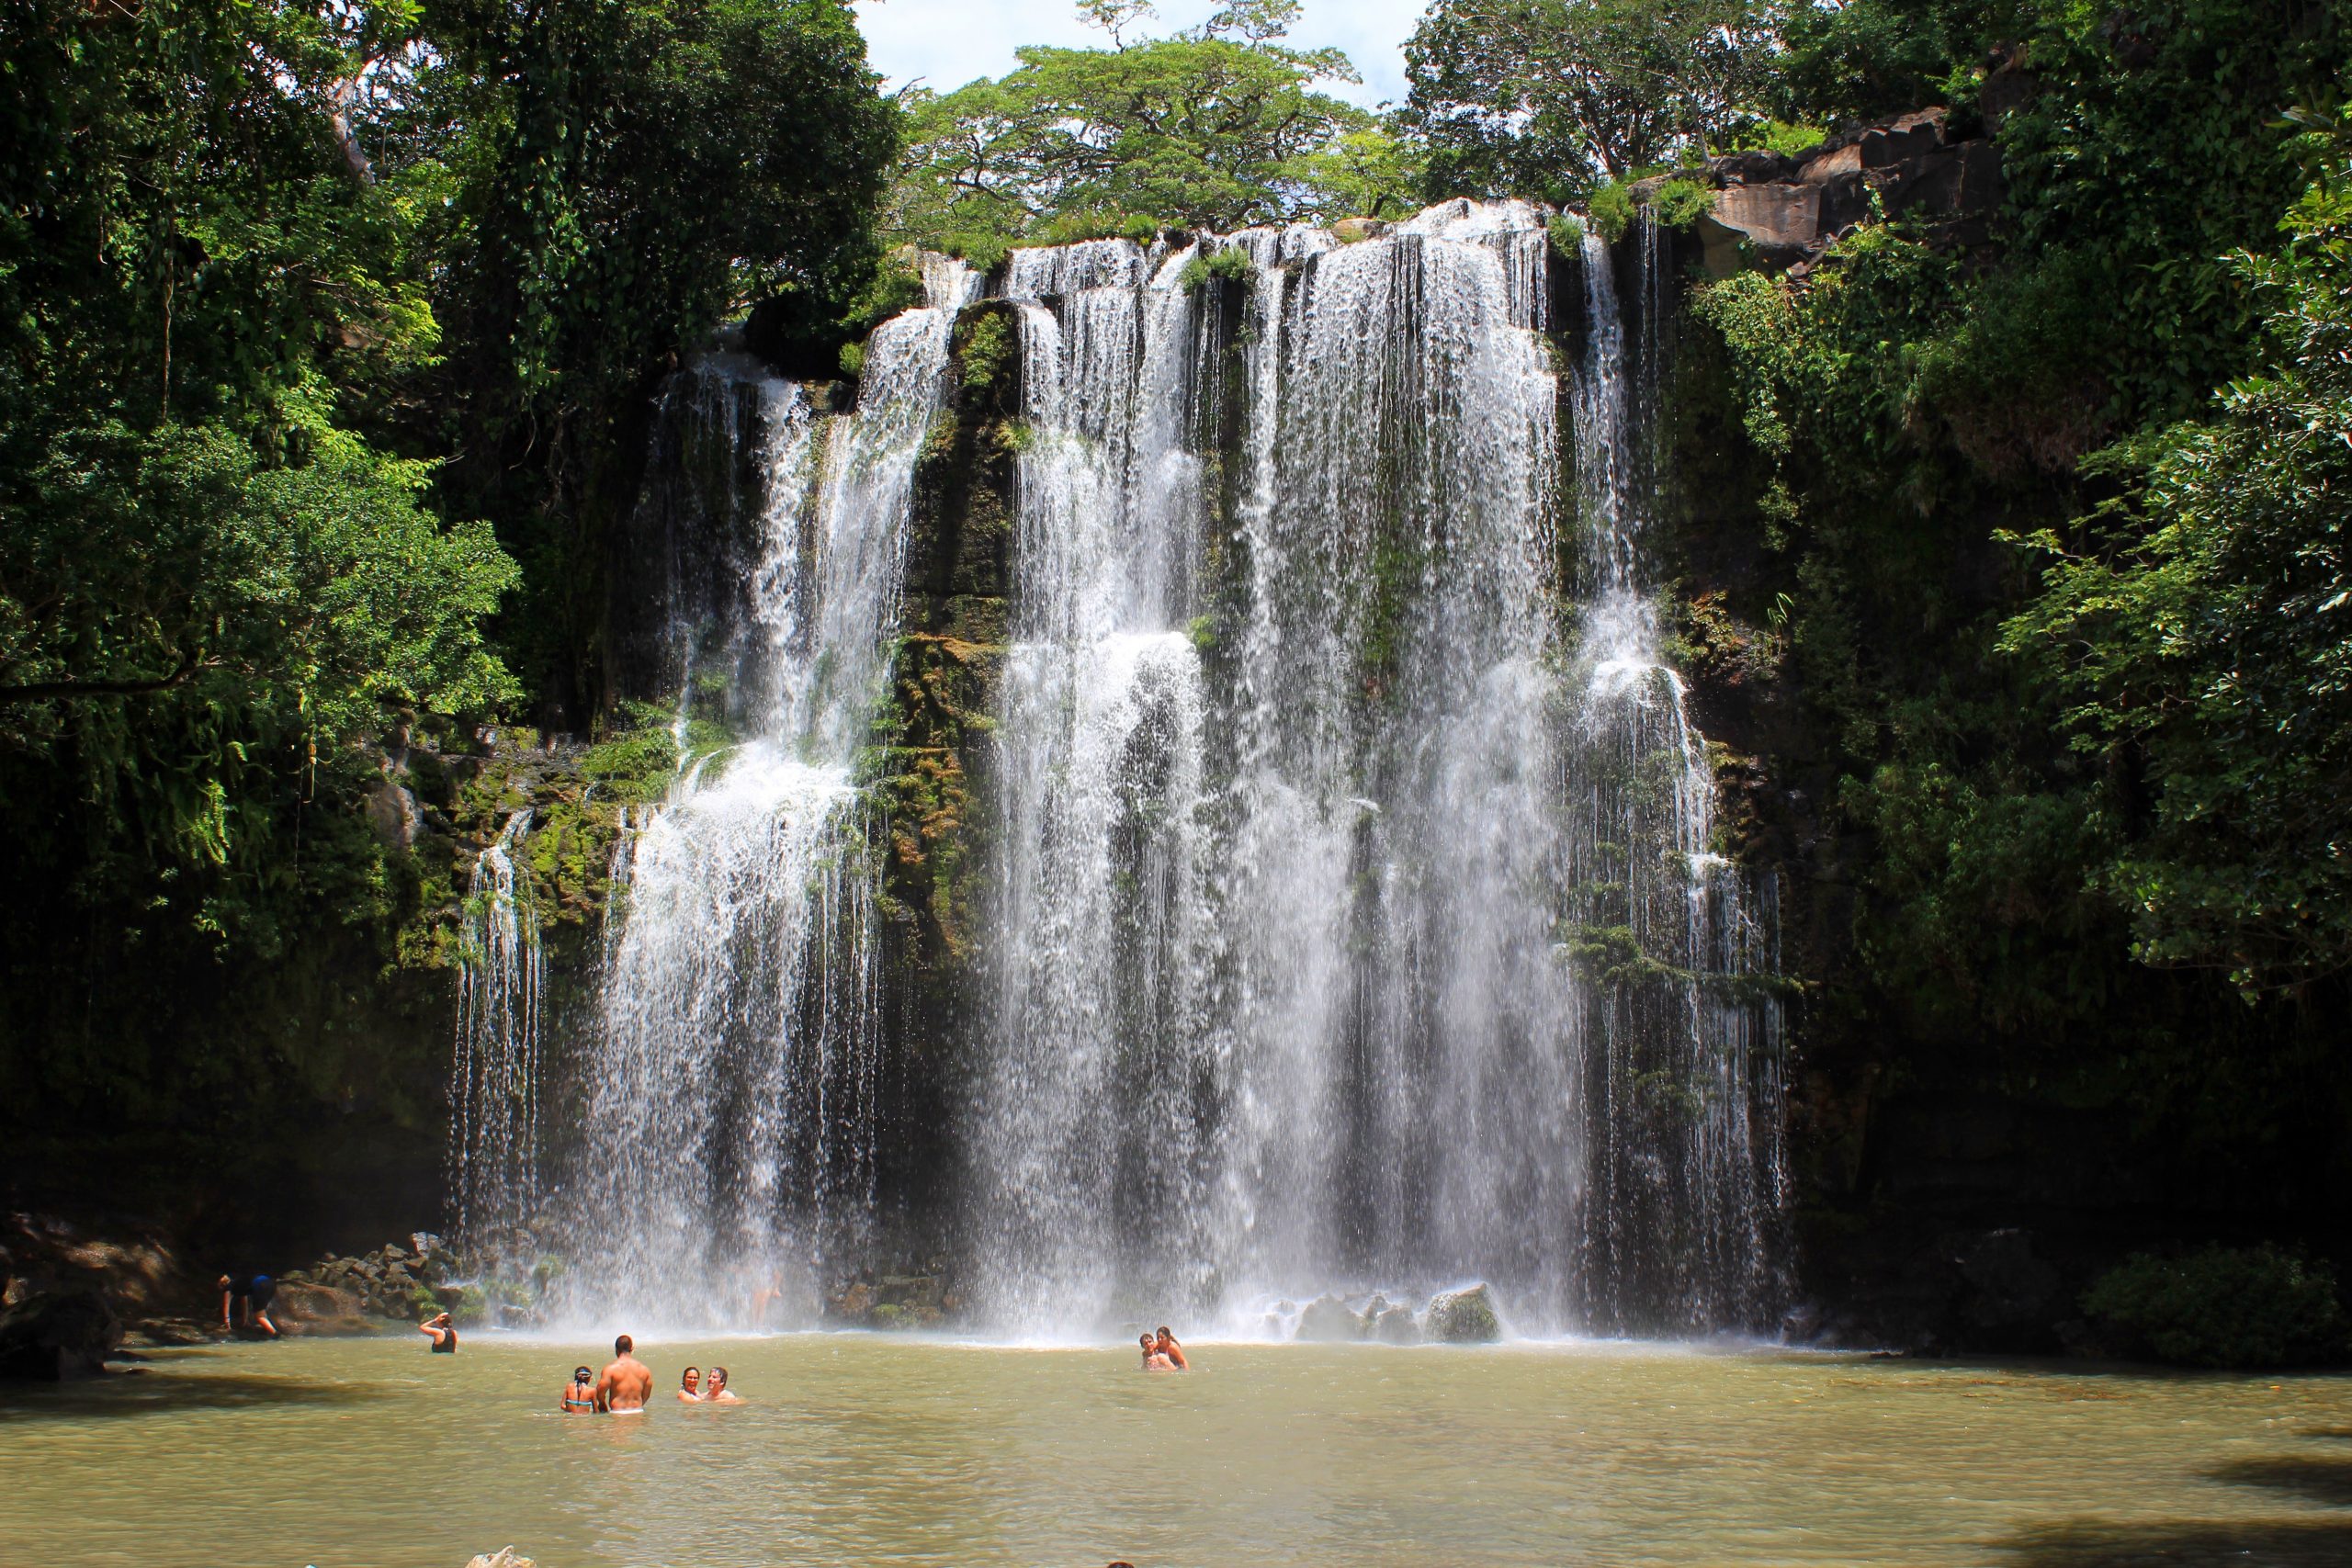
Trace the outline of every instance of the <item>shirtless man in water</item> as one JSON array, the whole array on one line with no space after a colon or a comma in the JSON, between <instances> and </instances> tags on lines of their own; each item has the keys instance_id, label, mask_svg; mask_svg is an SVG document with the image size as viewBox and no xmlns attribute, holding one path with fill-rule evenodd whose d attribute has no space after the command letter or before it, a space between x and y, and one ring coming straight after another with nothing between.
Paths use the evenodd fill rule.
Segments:
<instances>
[{"instance_id":1,"label":"shirtless man in water","mask_svg":"<svg viewBox=\"0 0 2352 1568\"><path fill-rule=\"evenodd\" d=\"M625 1334L616 1337L616 1359L605 1368L595 1385L594 1393L598 1409L607 1413L640 1413L648 1403L653 1384L650 1370L633 1357L633 1337Z\"/></svg>"}]
</instances>

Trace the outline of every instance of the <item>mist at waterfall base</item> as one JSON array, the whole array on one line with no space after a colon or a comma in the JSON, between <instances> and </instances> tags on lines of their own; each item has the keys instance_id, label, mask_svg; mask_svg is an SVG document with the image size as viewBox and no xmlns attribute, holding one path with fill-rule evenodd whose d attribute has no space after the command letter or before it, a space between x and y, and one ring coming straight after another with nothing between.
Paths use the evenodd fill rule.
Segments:
<instances>
[{"instance_id":1,"label":"mist at waterfall base","mask_svg":"<svg viewBox=\"0 0 2352 1568\"><path fill-rule=\"evenodd\" d=\"M1668 292L1654 233L1624 247L1634 309L1620 306L1619 255L1589 235L1578 257L1554 257L1540 209L1454 202L1353 244L1310 227L1016 251L991 291L1017 318L1022 397L1010 630L989 745L990 864L953 1095L956 1199L933 1233L964 1296L964 1326L1012 1339L1082 1340L1140 1320L1248 1337L1318 1334L1483 1280L1510 1331L1530 1336L1770 1331L1779 1310L1782 1166L1772 905L1714 845L1713 773L1660 640L1646 555L1656 389ZM892 653L921 448L944 408L952 328L980 280L934 258L928 303L876 330L851 414L819 413L803 389L718 355L673 382L648 491L686 550L670 580L704 585L673 643L679 690L722 684L741 743L693 764L623 851L596 1026L580 1032L589 1112L564 1184L562 1307L575 1322L736 1325L752 1290L781 1284L800 1323L896 1219L876 1210L881 1085L895 1063L879 966L874 814L858 762ZM723 493L665 478L662 442L716 447ZM1236 250L1251 264L1237 301L1189 264Z\"/></svg>"}]
</instances>

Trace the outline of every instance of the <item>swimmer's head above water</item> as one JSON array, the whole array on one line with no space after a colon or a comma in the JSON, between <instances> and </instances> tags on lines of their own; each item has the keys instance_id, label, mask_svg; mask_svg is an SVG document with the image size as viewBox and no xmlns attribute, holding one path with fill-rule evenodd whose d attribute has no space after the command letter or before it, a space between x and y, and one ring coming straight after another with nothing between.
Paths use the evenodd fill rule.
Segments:
<instances>
[{"instance_id":1,"label":"swimmer's head above water","mask_svg":"<svg viewBox=\"0 0 2352 1568\"><path fill-rule=\"evenodd\" d=\"M632 1352L634 1348L632 1336L623 1334L616 1337L615 1343L615 1353L619 1356L628 1356Z\"/></svg>"}]
</instances>

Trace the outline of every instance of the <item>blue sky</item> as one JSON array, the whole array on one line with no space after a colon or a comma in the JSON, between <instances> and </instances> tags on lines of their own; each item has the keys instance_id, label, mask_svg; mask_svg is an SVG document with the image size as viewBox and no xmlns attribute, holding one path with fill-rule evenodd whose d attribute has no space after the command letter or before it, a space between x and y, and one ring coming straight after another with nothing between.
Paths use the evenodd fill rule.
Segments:
<instances>
[{"instance_id":1,"label":"blue sky","mask_svg":"<svg viewBox=\"0 0 2352 1568\"><path fill-rule=\"evenodd\" d=\"M1081 23L1072 0L856 0L872 62L894 86L917 76L942 92L981 77L995 77L1014 67L1014 47L1036 43L1085 47L1104 41L1104 34ZM1403 98L1402 49L1428 0L1306 0L1290 40L1302 47L1339 46L1351 57L1364 80L1363 86L1335 85L1334 93L1367 105ZM1150 36L1193 25L1218 8L1214 0L1158 0L1158 19L1137 30Z\"/></svg>"}]
</instances>

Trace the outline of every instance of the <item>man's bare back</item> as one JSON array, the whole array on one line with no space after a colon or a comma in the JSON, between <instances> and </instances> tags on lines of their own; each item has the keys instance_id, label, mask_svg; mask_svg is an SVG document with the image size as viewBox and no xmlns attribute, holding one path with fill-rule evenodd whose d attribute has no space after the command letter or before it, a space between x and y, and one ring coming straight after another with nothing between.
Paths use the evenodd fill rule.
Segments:
<instances>
[{"instance_id":1,"label":"man's bare back","mask_svg":"<svg viewBox=\"0 0 2352 1568\"><path fill-rule=\"evenodd\" d=\"M633 1357L633 1344L625 1336L616 1346L616 1359L605 1368L594 1387L598 1408L609 1412L641 1411L649 1402L652 1387L652 1375L648 1368Z\"/></svg>"}]
</instances>

